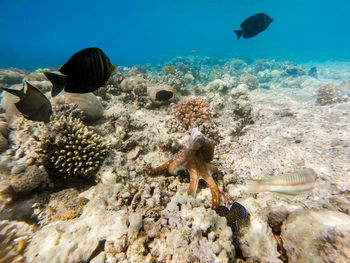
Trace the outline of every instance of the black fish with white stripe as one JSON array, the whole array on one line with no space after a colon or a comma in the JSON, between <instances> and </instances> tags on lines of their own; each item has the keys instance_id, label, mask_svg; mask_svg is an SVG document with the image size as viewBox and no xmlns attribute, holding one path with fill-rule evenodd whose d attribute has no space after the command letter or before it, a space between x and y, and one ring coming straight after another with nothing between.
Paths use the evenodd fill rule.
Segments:
<instances>
[{"instance_id":1,"label":"black fish with white stripe","mask_svg":"<svg viewBox=\"0 0 350 263\"><path fill-rule=\"evenodd\" d=\"M111 64L109 59L101 49L95 47L91 47L82 50L74 54L59 70L59 72L44 72L45 76L52 82L53 86L51 93L52 97L57 96L62 90L73 93L86 93L94 91L105 84L115 69L115 66Z\"/></svg>"}]
</instances>

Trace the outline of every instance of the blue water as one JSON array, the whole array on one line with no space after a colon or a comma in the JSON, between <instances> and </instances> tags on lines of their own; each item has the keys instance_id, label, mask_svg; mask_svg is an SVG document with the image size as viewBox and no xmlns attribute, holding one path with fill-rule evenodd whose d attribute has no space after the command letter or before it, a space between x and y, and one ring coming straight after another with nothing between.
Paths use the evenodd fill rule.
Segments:
<instances>
[{"instance_id":1,"label":"blue water","mask_svg":"<svg viewBox=\"0 0 350 263\"><path fill-rule=\"evenodd\" d=\"M70 1L17 0L13 1L0 0L0 67L14 67L31 70L41 67L57 66L66 62L73 53L86 47L95 46L102 48L115 65L145 64L180 55L194 55L189 51L193 49L197 50L196 55L205 55L222 58L229 57L236 57L253 59L264 58L286 59L298 62L333 60L350 61L350 28L349 24L350 0L291 0L287 1L275 0L262 1L258 0L231 1L227 0L154 0L142 1L138 0ZM238 29L241 22L249 16L260 12L265 12L274 19L269 28L254 38L237 40L233 30Z\"/></svg>"}]
</instances>

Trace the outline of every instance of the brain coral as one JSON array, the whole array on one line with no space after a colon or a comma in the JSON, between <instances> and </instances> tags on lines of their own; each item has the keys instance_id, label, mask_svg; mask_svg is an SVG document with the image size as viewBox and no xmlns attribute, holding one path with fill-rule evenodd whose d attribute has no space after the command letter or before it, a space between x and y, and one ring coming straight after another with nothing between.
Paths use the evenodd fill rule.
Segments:
<instances>
[{"instance_id":1,"label":"brain coral","mask_svg":"<svg viewBox=\"0 0 350 263\"><path fill-rule=\"evenodd\" d=\"M171 113L175 118L181 122L181 124L187 128L191 127L194 122L209 120L211 120L212 116L212 111L210 107L208 102L207 102L203 99L199 97L191 97L179 102L179 103L173 106Z\"/></svg>"},{"instance_id":2,"label":"brain coral","mask_svg":"<svg viewBox=\"0 0 350 263\"><path fill-rule=\"evenodd\" d=\"M80 120L62 116L59 118L56 117L56 121L52 122L53 126L49 133L42 140L42 150L45 154L45 158L44 162L51 168L53 168L65 176L81 176L88 177L92 175L97 171L108 152L108 144L103 141L102 137L87 128Z\"/></svg>"}]
</instances>

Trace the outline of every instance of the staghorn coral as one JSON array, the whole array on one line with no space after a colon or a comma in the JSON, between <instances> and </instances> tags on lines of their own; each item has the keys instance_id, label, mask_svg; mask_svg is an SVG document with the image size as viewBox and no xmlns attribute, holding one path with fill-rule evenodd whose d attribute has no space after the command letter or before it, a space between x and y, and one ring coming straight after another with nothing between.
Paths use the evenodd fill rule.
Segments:
<instances>
[{"instance_id":1,"label":"staghorn coral","mask_svg":"<svg viewBox=\"0 0 350 263\"><path fill-rule=\"evenodd\" d=\"M54 126L50 129L50 133L46 134L42 140L41 148L43 153L45 153L43 162L50 167L51 166L65 176L80 176L89 177L96 173L101 164L108 152L108 144L103 141L102 137L91 131L78 119L68 118L64 116L58 117L56 116L55 122L52 122Z\"/></svg>"},{"instance_id":2,"label":"staghorn coral","mask_svg":"<svg viewBox=\"0 0 350 263\"><path fill-rule=\"evenodd\" d=\"M196 121L200 121L211 120L212 118L212 111L208 103L203 99L199 97L191 97L179 102L179 103L173 106L171 113L176 119L180 121L183 126L187 129L192 126L192 124Z\"/></svg>"}]
</instances>

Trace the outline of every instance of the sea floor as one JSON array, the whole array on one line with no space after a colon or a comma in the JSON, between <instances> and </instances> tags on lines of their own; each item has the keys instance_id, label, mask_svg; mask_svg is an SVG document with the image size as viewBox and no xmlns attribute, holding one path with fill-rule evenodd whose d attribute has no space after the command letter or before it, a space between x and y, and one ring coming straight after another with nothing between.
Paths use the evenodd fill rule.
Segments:
<instances>
[{"instance_id":1,"label":"sea floor","mask_svg":"<svg viewBox=\"0 0 350 263\"><path fill-rule=\"evenodd\" d=\"M348 63L339 62L298 65L294 63L260 60L251 64L235 59L223 61L200 57L181 57L156 65L121 67L105 86L93 94L74 95L65 92L53 100L49 93L51 86L42 73L45 69L30 73L14 70L0 70L0 82L5 86L19 87L23 77L35 85L50 98L56 116L48 125L24 119L13 107L14 97L3 92L1 107L0 174L0 256L10 262L133 262L350 262L350 68ZM237 228L233 233L224 217L220 217L211 207L212 201L211 190L200 180L197 192L194 196L188 196L189 176L186 171L173 176L166 171L150 176L145 173L146 167L162 165L179 151L189 138L191 130L196 127L216 144L212 162L220 171L213 176L220 193L220 204L229 206L235 201L246 207L249 217L236 222ZM296 171L305 167L313 169L317 175L314 189L308 193L288 198L269 192L249 193L245 182L250 179L260 179ZM75 175L68 175L69 157L60 151L71 133L77 146L82 145L81 136L90 142L102 139L86 152L92 154L93 165L85 164L93 174L88 177L80 166ZM208 113L192 106L186 108L187 113L193 111L194 119L190 125L182 124L187 114L177 119L171 113L174 105L190 97L199 97L208 103L212 113L210 120L202 117ZM154 98L159 90L179 91L173 98L160 102ZM62 156L67 166L51 163L56 154ZM175 67L168 72L163 71L164 66ZM103 149L108 149L108 155L103 155ZM93 136L84 127L98 135Z\"/></svg>"}]
</instances>

